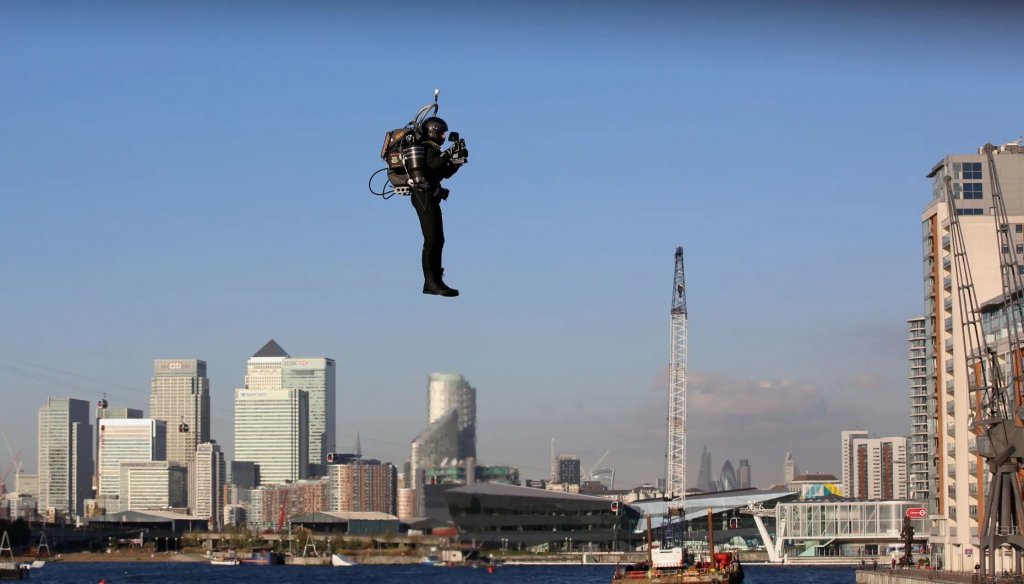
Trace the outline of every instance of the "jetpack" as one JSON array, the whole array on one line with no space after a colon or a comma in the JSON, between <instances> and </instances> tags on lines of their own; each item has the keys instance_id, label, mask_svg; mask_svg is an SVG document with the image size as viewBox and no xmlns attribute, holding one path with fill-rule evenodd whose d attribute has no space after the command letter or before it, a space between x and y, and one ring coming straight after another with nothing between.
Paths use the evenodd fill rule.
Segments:
<instances>
[{"instance_id":1,"label":"jetpack","mask_svg":"<svg viewBox=\"0 0 1024 584\"><path fill-rule=\"evenodd\" d=\"M387 132L379 155L387 166L380 169L371 175L368 185L370 192L375 195L387 199L394 195L410 195L413 188L426 184L425 147L421 144L425 137L424 122L437 115L439 107L438 101L440 90L435 88L433 102L421 107L412 120L402 127ZM457 132L449 132L450 145L442 154L453 165L460 166L468 162L468 152L465 141ZM381 172L386 172L387 180L379 191L373 187L374 180Z\"/></svg>"}]
</instances>

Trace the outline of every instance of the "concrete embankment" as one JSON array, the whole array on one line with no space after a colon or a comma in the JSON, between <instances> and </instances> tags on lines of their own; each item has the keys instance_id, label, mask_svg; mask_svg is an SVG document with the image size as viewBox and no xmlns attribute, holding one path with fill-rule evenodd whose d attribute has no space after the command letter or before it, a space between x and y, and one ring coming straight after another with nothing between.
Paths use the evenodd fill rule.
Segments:
<instances>
[{"instance_id":1,"label":"concrete embankment","mask_svg":"<svg viewBox=\"0 0 1024 584\"><path fill-rule=\"evenodd\" d=\"M973 573L940 571L936 570L895 570L884 569L876 571L868 570L856 571L856 584L920 584L924 582L959 584L970 584L975 582Z\"/></svg>"}]
</instances>

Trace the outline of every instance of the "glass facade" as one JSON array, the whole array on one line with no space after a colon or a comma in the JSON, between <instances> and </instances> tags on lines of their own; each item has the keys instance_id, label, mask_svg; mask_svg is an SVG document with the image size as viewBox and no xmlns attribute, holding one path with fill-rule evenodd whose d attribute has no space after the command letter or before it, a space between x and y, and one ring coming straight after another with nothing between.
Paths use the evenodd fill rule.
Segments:
<instances>
[{"instance_id":1,"label":"glass facade","mask_svg":"<svg viewBox=\"0 0 1024 584\"><path fill-rule=\"evenodd\" d=\"M294 389L261 390L235 389L235 460L252 462L258 465L261 484L280 483L306 478L308 469L308 398L305 391Z\"/></svg>"}]
</instances>

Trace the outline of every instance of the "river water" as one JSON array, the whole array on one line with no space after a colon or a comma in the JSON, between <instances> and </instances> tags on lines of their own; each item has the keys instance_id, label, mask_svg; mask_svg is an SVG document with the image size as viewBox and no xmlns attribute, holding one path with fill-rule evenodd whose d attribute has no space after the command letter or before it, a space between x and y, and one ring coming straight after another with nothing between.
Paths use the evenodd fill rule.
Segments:
<instances>
[{"instance_id":1,"label":"river water","mask_svg":"<svg viewBox=\"0 0 1024 584\"><path fill-rule=\"evenodd\" d=\"M420 566L357 566L341 568L292 566L214 566L198 563L49 563L43 569L32 572L29 582L92 584L150 583L168 584L187 583L226 583L305 584L346 582L362 584L403 584L410 583L443 584L478 583L497 584L609 584L614 570L612 566L503 566L490 575L485 569ZM745 565L745 584L853 584L855 568L849 567L836 568L764 566Z\"/></svg>"}]
</instances>

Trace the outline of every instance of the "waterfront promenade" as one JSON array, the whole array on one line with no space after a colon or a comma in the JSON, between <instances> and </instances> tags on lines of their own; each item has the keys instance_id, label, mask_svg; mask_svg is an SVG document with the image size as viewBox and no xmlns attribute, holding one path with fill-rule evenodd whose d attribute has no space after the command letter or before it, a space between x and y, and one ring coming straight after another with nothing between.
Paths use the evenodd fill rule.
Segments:
<instances>
[{"instance_id":1,"label":"waterfront promenade","mask_svg":"<svg viewBox=\"0 0 1024 584\"><path fill-rule=\"evenodd\" d=\"M953 572L949 571L902 569L891 570L887 568L876 570L861 570L856 572L856 584L918 584L924 582L946 583L953 584L1024 584L1024 578L1008 575L987 577L983 580L979 580L978 575L973 572Z\"/></svg>"}]
</instances>

